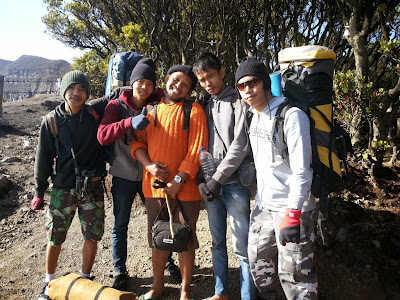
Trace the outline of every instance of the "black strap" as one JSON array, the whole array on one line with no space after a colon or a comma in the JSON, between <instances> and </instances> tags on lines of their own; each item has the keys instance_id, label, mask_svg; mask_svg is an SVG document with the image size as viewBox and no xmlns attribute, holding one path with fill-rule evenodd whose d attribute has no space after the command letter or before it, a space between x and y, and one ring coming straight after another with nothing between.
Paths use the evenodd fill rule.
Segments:
<instances>
[{"instance_id":1,"label":"black strap","mask_svg":"<svg viewBox=\"0 0 400 300\"><path fill-rule=\"evenodd\" d=\"M100 296L100 295L103 291L105 289L110 287L104 286L102 286L97 292L94 298L94 300L98 300Z\"/></svg>"},{"instance_id":2,"label":"black strap","mask_svg":"<svg viewBox=\"0 0 400 300\"><path fill-rule=\"evenodd\" d=\"M131 116L129 112L129 106L125 103L119 98L116 99L116 100L119 106L119 120L122 120L130 117ZM123 138L124 142L124 144L128 145L128 140L127 133L125 133ZM133 137L135 138L134 130L131 130Z\"/></svg>"},{"instance_id":3,"label":"black strap","mask_svg":"<svg viewBox=\"0 0 400 300\"><path fill-rule=\"evenodd\" d=\"M156 126L156 118L157 108L157 104L161 101L159 100L155 102L149 104L147 108L148 110L148 112L153 111L153 118L154 126Z\"/></svg>"},{"instance_id":4,"label":"black strap","mask_svg":"<svg viewBox=\"0 0 400 300\"><path fill-rule=\"evenodd\" d=\"M288 154L288 150L287 145L284 140L284 123L286 112L292 107L286 99L282 104L280 104L275 115L272 126L271 136L272 140L274 135L275 130L277 131L278 135L278 149L280 149L281 155L285 163L289 166ZM272 147L272 156L273 162L275 161L274 157L273 144L271 141Z\"/></svg>"},{"instance_id":5,"label":"black strap","mask_svg":"<svg viewBox=\"0 0 400 300\"><path fill-rule=\"evenodd\" d=\"M68 300L69 299L69 295L71 291L73 286L78 280L83 279L83 278L84 277L81 276L77 277L72 281L68 287L67 292L66 290L65 300Z\"/></svg>"},{"instance_id":6,"label":"black strap","mask_svg":"<svg viewBox=\"0 0 400 300\"><path fill-rule=\"evenodd\" d=\"M183 105L184 118L183 131L186 132L189 130L190 118L191 111L193 103L191 100L184 100ZM154 126L156 126L157 105L159 103L157 102L153 104L150 104L148 107L148 112L152 111L153 113L153 118Z\"/></svg>"},{"instance_id":7,"label":"black strap","mask_svg":"<svg viewBox=\"0 0 400 300\"><path fill-rule=\"evenodd\" d=\"M193 103L192 101L188 100L184 100L183 105L184 118L183 131L186 132L187 132L189 128L190 118L191 111Z\"/></svg>"}]
</instances>

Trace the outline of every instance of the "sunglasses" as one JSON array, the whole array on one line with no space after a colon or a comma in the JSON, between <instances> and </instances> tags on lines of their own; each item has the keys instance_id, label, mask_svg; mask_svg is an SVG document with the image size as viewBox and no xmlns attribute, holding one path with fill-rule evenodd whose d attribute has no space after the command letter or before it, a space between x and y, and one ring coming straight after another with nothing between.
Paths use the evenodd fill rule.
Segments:
<instances>
[{"instance_id":1,"label":"sunglasses","mask_svg":"<svg viewBox=\"0 0 400 300\"><path fill-rule=\"evenodd\" d=\"M256 86L261 82L261 79L257 77L255 77L245 82L236 84L237 89L240 91L244 91L247 85L250 89L251 89Z\"/></svg>"}]
</instances>

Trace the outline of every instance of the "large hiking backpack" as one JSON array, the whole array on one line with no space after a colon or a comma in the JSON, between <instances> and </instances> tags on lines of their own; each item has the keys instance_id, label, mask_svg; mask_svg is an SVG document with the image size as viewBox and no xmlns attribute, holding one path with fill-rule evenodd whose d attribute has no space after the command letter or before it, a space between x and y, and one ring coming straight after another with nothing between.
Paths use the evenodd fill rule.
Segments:
<instances>
[{"instance_id":1,"label":"large hiking backpack","mask_svg":"<svg viewBox=\"0 0 400 300\"><path fill-rule=\"evenodd\" d=\"M314 173L311 191L314 196L319 199L320 211L318 221L323 243L325 244L325 238L326 220L328 212L328 201L329 193L341 191L342 181L341 163L339 159L344 157L339 155L336 144L336 131L333 118L333 75L336 56L334 52L328 48L316 45L288 48L279 52L278 56L282 77L282 92L287 99L277 110L274 126L278 133L278 141L283 159L287 162L287 147L284 142L283 125L285 114L289 108L295 106L303 110L308 115L310 122L310 131L312 147L312 166Z\"/></svg>"},{"instance_id":2,"label":"large hiking backpack","mask_svg":"<svg viewBox=\"0 0 400 300\"><path fill-rule=\"evenodd\" d=\"M138 61L144 57L144 56L132 51L128 52L122 52L113 54L110 59L108 66L108 72L105 93L106 96L110 94L114 89L118 87L129 86L130 77L133 69L136 65Z\"/></svg>"}]
</instances>

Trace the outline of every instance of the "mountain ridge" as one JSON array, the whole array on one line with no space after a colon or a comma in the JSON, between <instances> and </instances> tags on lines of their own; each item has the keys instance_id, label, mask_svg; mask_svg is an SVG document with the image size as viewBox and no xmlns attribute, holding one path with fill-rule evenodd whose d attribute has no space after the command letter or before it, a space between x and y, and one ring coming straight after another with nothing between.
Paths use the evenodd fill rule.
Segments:
<instances>
[{"instance_id":1,"label":"mountain ridge","mask_svg":"<svg viewBox=\"0 0 400 300\"><path fill-rule=\"evenodd\" d=\"M53 60L37 56L23 55L14 61L0 59L0 75L4 76L3 98L5 98L9 101L21 100L22 99L32 97L36 94L54 94L59 92L59 82L63 75L69 71L70 71L70 63L64 60Z\"/></svg>"}]
</instances>

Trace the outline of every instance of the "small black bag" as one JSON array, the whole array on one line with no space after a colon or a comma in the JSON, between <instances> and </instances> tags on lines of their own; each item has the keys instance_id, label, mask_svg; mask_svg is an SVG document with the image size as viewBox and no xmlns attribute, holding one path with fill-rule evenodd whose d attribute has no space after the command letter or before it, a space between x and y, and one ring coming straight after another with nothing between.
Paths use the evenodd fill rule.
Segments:
<instances>
[{"instance_id":1,"label":"small black bag","mask_svg":"<svg viewBox=\"0 0 400 300\"><path fill-rule=\"evenodd\" d=\"M245 188L245 187L249 188L254 184L256 184L256 172L254 160L252 153L243 160L241 164L238 168L236 172L237 182L238 186Z\"/></svg>"},{"instance_id":2,"label":"small black bag","mask_svg":"<svg viewBox=\"0 0 400 300\"><path fill-rule=\"evenodd\" d=\"M169 202L167 195L165 195L166 200L160 210L153 224L152 229L152 245L157 249L166 251L177 252L179 253L188 250L188 246L191 240L191 231L187 221L183 214L178 197L176 197L176 201L178 201L180 211L179 213L185 221L184 224L177 223L172 221L173 217L170 209ZM169 216L169 220L158 220L159 216L165 205L166 203ZM153 184L153 188L160 188L165 186L165 183L156 180Z\"/></svg>"},{"instance_id":3,"label":"small black bag","mask_svg":"<svg viewBox=\"0 0 400 300\"><path fill-rule=\"evenodd\" d=\"M160 250L175 252L179 253L187 250L190 240L191 235L190 232L190 227L186 224L182 224L173 222L172 225L173 227L174 237L172 237L169 221L157 220L152 227L152 243L154 247Z\"/></svg>"}]
</instances>

